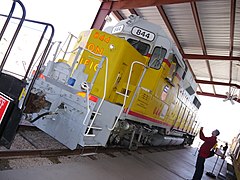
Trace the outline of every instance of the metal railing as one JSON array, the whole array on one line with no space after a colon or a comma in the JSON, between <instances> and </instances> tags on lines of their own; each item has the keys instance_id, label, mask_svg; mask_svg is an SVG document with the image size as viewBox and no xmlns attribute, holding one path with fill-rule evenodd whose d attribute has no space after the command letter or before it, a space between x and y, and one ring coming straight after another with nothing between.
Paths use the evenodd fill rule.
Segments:
<instances>
[{"instance_id":1,"label":"metal railing","mask_svg":"<svg viewBox=\"0 0 240 180\"><path fill-rule=\"evenodd\" d=\"M49 53L49 48L53 38L54 34L54 29L53 25L44 22L27 19L24 19L24 21L36 24L44 25L45 27L43 32L40 38L36 48L34 52L23 79L21 80L24 82L25 82L27 77L29 76L30 70L33 65L34 61L45 36L46 33L49 27L51 28L51 32L46 45L43 52L40 60L35 73L27 91L22 106L22 108L24 108L26 104L26 102L30 94L31 89L33 88L33 84L34 84L40 72L41 67L43 66L46 60ZM2 69L4 65L7 60L7 55L9 55L10 51L8 50L4 57L0 70L2 70L1 67ZM11 17L11 18L20 20L21 22L22 20L22 18L15 17ZM0 15L0 16L7 17L9 16L1 14ZM14 40L10 41L13 42L13 41Z\"/></svg>"},{"instance_id":2,"label":"metal railing","mask_svg":"<svg viewBox=\"0 0 240 180\"><path fill-rule=\"evenodd\" d=\"M5 54L0 66L0 72L2 72L4 66L10 53L16 39L22 26L26 16L26 12L25 8L23 4L20 0L14 0L10 11L8 15L0 15L7 17L7 18L3 27L0 34L0 41L3 36L6 30L11 18L13 18L12 15L14 11L17 2L21 6L22 10L22 17L17 19L21 20L20 21L17 27L10 43Z\"/></svg>"}]
</instances>

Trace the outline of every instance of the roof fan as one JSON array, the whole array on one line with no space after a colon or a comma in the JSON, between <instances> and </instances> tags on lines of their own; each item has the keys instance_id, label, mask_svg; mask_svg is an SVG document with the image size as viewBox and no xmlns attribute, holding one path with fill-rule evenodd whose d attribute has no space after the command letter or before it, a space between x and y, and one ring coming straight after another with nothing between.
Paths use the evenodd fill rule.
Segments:
<instances>
[{"instance_id":1,"label":"roof fan","mask_svg":"<svg viewBox=\"0 0 240 180\"><path fill-rule=\"evenodd\" d=\"M226 92L226 96L227 96L223 101L225 102L229 100L233 106L235 104L234 101L234 100L238 98L238 95L236 94L237 88L233 86L234 87L230 87L229 92Z\"/></svg>"}]
</instances>

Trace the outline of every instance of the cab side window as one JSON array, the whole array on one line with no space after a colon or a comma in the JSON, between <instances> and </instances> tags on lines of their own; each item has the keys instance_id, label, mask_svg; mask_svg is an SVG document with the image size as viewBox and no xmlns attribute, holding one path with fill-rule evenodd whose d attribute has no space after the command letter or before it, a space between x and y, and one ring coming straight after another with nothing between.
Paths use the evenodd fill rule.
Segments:
<instances>
[{"instance_id":1,"label":"cab side window","mask_svg":"<svg viewBox=\"0 0 240 180\"><path fill-rule=\"evenodd\" d=\"M164 58L165 58L167 51L165 48L161 47L155 47L151 57L148 65L152 68L157 69L157 70L160 69L162 63Z\"/></svg>"}]
</instances>

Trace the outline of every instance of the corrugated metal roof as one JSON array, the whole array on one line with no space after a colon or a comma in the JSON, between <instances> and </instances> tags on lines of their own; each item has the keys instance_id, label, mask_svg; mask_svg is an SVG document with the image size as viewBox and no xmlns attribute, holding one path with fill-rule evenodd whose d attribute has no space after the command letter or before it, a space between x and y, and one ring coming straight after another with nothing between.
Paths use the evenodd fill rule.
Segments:
<instances>
[{"instance_id":1,"label":"corrugated metal roof","mask_svg":"<svg viewBox=\"0 0 240 180\"><path fill-rule=\"evenodd\" d=\"M195 75L195 80L199 83L198 94L220 97L224 97L231 86L234 86L240 89L240 0L167 0L160 1L144 0L133 1L129 0L114 1L109 0L102 3L111 3L110 11L113 10L114 14L118 13L122 15L120 19L118 15L119 20L124 19L131 14L136 14L153 23L160 25L172 39L178 47L183 56Z\"/></svg>"},{"instance_id":2,"label":"corrugated metal roof","mask_svg":"<svg viewBox=\"0 0 240 180\"><path fill-rule=\"evenodd\" d=\"M212 1L201 3L203 2L197 2L197 6L201 23L202 31L203 31L204 39L206 44L207 52L210 55L220 55L227 56L229 55L230 33L230 11L231 1L222 0L218 0L216 1Z\"/></svg>"}]
</instances>

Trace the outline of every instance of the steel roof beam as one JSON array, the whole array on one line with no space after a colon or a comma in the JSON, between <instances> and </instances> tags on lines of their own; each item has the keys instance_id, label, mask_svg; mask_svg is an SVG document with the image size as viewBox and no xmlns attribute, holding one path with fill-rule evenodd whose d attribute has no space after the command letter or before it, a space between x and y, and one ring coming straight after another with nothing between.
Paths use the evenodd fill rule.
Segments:
<instances>
[{"instance_id":1,"label":"steel roof beam","mask_svg":"<svg viewBox=\"0 0 240 180\"><path fill-rule=\"evenodd\" d=\"M235 21L236 7L236 0L231 0L231 9L230 24L230 43L229 56L231 57L233 54L234 38Z\"/></svg>"},{"instance_id":2,"label":"steel roof beam","mask_svg":"<svg viewBox=\"0 0 240 180\"><path fill-rule=\"evenodd\" d=\"M115 17L120 21L120 20L124 20L124 17L118 12L120 11L114 11L112 12Z\"/></svg>"},{"instance_id":3,"label":"steel roof beam","mask_svg":"<svg viewBox=\"0 0 240 180\"><path fill-rule=\"evenodd\" d=\"M176 34L173 29L167 16L162 6L157 6L157 8L163 19L168 29L168 30L170 33L177 46L177 47L182 55L183 56L185 54L183 49L178 39ZM189 59L185 59L185 61L187 64L187 65L189 68L192 74L194 79L196 79L196 77L188 60ZM201 92L202 90L199 84L198 85L198 86L200 90Z\"/></svg>"},{"instance_id":4,"label":"steel roof beam","mask_svg":"<svg viewBox=\"0 0 240 180\"><path fill-rule=\"evenodd\" d=\"M197 83L204 84L219 85L224 86L228 86L233 87L233 86L239 89L240 89L240 85L231 83L227 83L214 81L199 80L196 80Z\"/></svg>"},{"instance_id":5,"label":"steel roof beam","mask_svg":"<svg viewBox=\"0 0 240 180\"><path fill-rule=\"evenodd\" d=\"M240 89L240 85L236 84L228 83L220 82L210 81L200 80L196 80L196 81L199 85L200 83L203 84L208 84L217 85L226 86L233 87L233 86L237 88L238 89ZM198 90L197 94L200 95L208 96L212 97L223 98L227 98L227 96L226 95L222 95L214 93L213 95L213 93L199 92ZM240 99L235 98L234 100L240 103Z\"/></svg>"},{"instance_id":6,"label":"steel roof beam","mask_svg":"<svg viewBox=\"0 0 240 180\"><path fill-rule=\"evenodd\" d=\"M138 14L135 9L129 9L130 13L133 14L137 15L138 17Z\"/></svg>"},{"instance_id":7,"label":"steel roof beam","mask_svg":"<svg viewBox=\"0 0 240 180\"><path fill-rule=\"evenodd\" d=\"M235 57L231 56L233 57L227 56L223 56L209 55L193 54L184 54L183 56L184 60L185 58L189 60L207 60L205 59L212 60L223 60L236 61L240 61L240 57Z\"/></svg>"},{"instance_id":8,"label":"steel roof beam","mask_svg":"<svg viewBox=\"0 0 240 180\"><path fill-rule=\"evenodd\" d=\"M183 56L185 54L183 49L179 41L175 32L172 27L168 18L162 6L157 6L157 8L164 21L165 25L167 26L168 30L170 33L173 39L177 46L177 47L182 55ZM188 59L185 59L186 62L192 74L194 79L196 79L196 77L191 67L189 61L188 63ZM198 86L201 91L201 88L198 84Z\"/></svg>"},{"instance_id":9,"label":"steel roof beam","mask_svg":"<svg viewBox=\"0 0 240 180\"><path fill-rule=\"evenodd\" d=\"M232 57L233 53L234 37L235 20L235 18L236 4L236 0L231 0L231 8L230 23L230 41L229 56ZM230 70L229 79L230 77L229 83L231 83L232 79L232 70L233 64L231 60L230 65Z\"/></svg>"},{"instance_id":10,"label":"steel roof beam","mask_svg":"<svg viewBox=\"0 0 240 180\"><path fill-rule=\"evenodd\" d=\"M157 8L163 19L168 29L168 30L170 33L178 48L181 54L183 55L184 53L183 49L178 39L176 34L173 29L167 16L162 6L157 6Z\"/></svg>"},{"instance_id":11,"label":"steel roof beam","mask_svg":"<svg viewBox=\"0 0 240 180\"><path fill-rule=\"evenodd\" d=\"M198 83L198 87L200 91L200 92L204 92L203 91L200 85Z\"/></svg>"},{"instance_id":12,"label":"steel roof beam","mask_svg":"<svg viewBox=\"0 0 240 180\"><path fill-rule=\"evenodd\" d=\"M201 45L202 49L204 55L207 55L207 52L205 43L202 30L200 21L198 12L196 4L196 2L191 2L191 6L194 19L197 30ZM210 64L208 60L206 60L206 63L208 71L210 78L211 82L213 79L212 72L210 66ZM215 91L214 85L212 86L214 93L215 95L216 93L216 89Z\"/></svg>"},{"instance_id":13,"label":"steel roof beam","mask_svg":"<svg viewBox=\"0 0 240 180\"><path fill-rule=\"evenodd\" d=\"M200 95L212 97L222 98L226 98L227 96L226 95L216 94L204 92L197 92L198 95Z\"/></svg>"},{"instance_id":14,"label":"steel roof beam","mask_svg":"<svg viewBox=\"0 0 240 180\"><path fill-rule=\"evenodd\" d=\"M104 26L106 22L105 18L111 13L112 9L112 4L114 3L110 2L102 2L102 3L98 11L91 27L91 29L96 28L94 29L99 29L101 30Z\"/></svg>"},{"instance_id":15,"label":"steel roof beam","mask_svg":"<svg viewBox=\"0 0 240 180\"><path fill-rule=\"evenodd\" d=\"M202 49L204 55L207 55L207 52L205 43L202 30L200 21L198 12L197 7L195 2L191 2L191 6L193 15L195 22L195 23L197 30L201 45Z\"/></svg>"},{"instance_id":16,"label":"steel roof beam","mask_svg":"<svg viewBox=\"0 0 240 180\"><path fill-rule=\"evenodd\" d=\"M112 10L116 10L127 9L131 9L145 7L154 6L158 6L170 4L174 4L183 3L199 1L205 1L203 0L135 0L137 1L129 0L118 0L120 1L113 0L115 1L109 0L104 0L101 2L105 2L108 3L113 2Z\"/></svg>"},{"instance_id":17,"label":"steel roof beam","mask_svg":"<svg viewBox=\"0 0 240 180\"><path fill-rule=\"evenodd\" d=\"M198 95L200 95L212 97L220 98L224 98L224 99L228 97L226 95L216 94L209 93L205 92L197 92ZM234 99L232 100L234 100L239 103L240 103L240 99L236 98Z\"/></svg>"}]
</instances>

